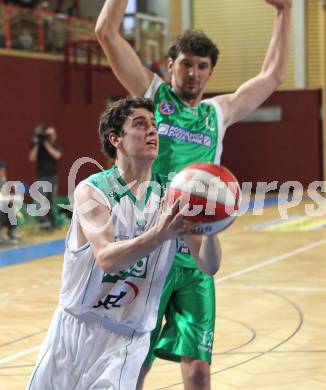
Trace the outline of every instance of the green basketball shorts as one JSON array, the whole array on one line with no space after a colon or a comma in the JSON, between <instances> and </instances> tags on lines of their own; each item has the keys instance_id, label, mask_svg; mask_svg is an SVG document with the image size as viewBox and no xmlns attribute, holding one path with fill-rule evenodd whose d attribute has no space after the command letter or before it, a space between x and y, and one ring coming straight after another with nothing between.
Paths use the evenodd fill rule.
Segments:
<instances>
[{"instance_id":1,"label":"green basketball shorts","mask_svg":"<svg viewBox=\"0 0 326 390\"><path fill-rule=\"evenodd\" d=\"M144 363L145 366L151 365L156 357L177 362L180 362L181 357L193 358L206 361L211 363L211 359L213 343L215 322L215 286L213 277L203 273L197 269L187 268L173 264L167 278L162 292L156 327L152 332L151 337L151 345L148 354ZM162 328L162 322L164 315L166 322Z\"/></svg>"}]
</instances>

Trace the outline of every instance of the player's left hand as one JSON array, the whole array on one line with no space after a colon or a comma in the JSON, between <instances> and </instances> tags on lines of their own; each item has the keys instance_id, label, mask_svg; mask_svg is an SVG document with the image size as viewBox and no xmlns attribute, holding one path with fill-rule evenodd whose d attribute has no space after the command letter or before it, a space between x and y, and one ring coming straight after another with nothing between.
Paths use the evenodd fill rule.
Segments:
<instances>
[{"instance_id":1,"label":"player's left hand","mask_svg":"<svg viewBox=\"0 0 326 390\"><path fill-rule=\"evenodd\" d=\"M272 5L279 10L282 10L288 7L289 9L292 5L292 0L265 0L268 4Z\"/></svg>"}]
</instances>

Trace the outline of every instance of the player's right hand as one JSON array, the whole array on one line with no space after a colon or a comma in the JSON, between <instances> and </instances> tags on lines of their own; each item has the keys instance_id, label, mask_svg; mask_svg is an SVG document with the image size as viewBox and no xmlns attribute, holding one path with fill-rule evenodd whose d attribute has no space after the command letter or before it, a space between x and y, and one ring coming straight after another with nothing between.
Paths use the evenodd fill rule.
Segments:
<instances>
[{"instance_id":1,"label":"player's right hand","mask_svg":"<svg viewBox=\"0 0 326 390\"><path fill-rule=\"evenodd\" d=\"M156 226L156 230L159 237L163 241L176 238L176 237L186 235L190 235L194 234L192 230L196 227L200 225L199 223L190 223L184 220L184 213L187 208L185 205L181 210L180 207L181 197L174 202L172 206L168 204L167 198L164 198L161 205L159 216Z\"/></svg>"},{"instance_id":2,"label":"player's right hand","mask_svg":"<svg viewBox=\"0 0 326 390\"><path fill-rule=\"evenodd\" d=\"M265 0L268 4L272 5L279 10L282 10L286 8L287 7L291 7L292 5L292 0Z\"/></svg>"}]
</instances>

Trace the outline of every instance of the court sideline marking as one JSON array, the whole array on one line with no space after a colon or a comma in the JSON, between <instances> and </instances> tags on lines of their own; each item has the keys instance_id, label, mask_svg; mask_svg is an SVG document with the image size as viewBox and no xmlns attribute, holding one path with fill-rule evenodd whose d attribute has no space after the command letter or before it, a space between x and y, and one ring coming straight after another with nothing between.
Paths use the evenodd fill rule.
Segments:
<instances>
[{"instance_id":1,"label":"court sideline marking","mask_svg":"<svg viewBox=\"0 0 326 390\"><path fill-rule=\"evenodd\" d=\"M38 350L39 350L40 346L37 346L18 353L13 355L11 355L7 357L0 360L0 365L1 365L13 360L22 356L24 356L30 353L32 353Z\"/></svg>"},{"instance_id":2,"label":"court sideline marking","mask_svg":"<svg viewBox=\"0 0 326 390\"><path fill-rule=\"evenodd\" d=\"M295 250L282 254L283 255L274 256L268 259L258 263L253 266L245 268L243 270L235 272L220 278L215 278L215 284L219 284L228 280L235 279L244 274L260 269L275 263L289 258L293 256L304 252L322 245L326 244L326 239L323 239L314 243L308 244L302 247L300 247Z\"/></svg>"},{"instance_id":3,"label":"court sideline marking","mask_svg":"<svg viewBox=\"0 0 326 390\"><path fill-rule=\"evenodd\" d=\"M261 262L253 266L249 267L237 272L233 273L217 279L215 281L216 285L229 280L235 279L244 274L251 272L255 270L260 269L275 263L289 258L297 254L304 252L322 245L326 244L326 239L310 244L306 245L295 250L285 253L281 255L275 256ZM0 360L0 365L17 358L29 354L38 350L41 346L38 346L7 357Z\"/></svg>"},{"instance_id":4,"label":"court sideline marking","mask_svg":"<svg viewBox=\"0 0 326 390\"><path fill-rule=\"evenodd\" d=\"M309 293L326 293L326 288L318 287L294 287L271 285L234 285L229 286L225 285L227 286L223 286L223 289L234 290L268 290L283 291Z\"/></svg>"}]
</instances>

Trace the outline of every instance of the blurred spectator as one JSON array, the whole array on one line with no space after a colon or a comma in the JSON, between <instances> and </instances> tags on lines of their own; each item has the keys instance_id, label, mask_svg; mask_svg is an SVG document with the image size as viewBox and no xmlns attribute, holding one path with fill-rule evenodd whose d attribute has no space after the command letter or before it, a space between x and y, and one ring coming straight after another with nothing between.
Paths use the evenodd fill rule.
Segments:
<instances>
[{"instance_id":1,"label":"blurred spectator","mask_svg":"<svg viewBox=\"0 0 326 390\"><path fill-rule=\"evenodd\" d=\"M4 3L9 4L11 4L17 6L30 8L34 8L37 6L38 0L4 0Z\"/></svg>"},{"instance_id":2,"label":"blurred spectator","mask_svg":"<svg viewBox=\"0 0 326 390\"><path fill-rule=\"evenodd\" d=\"M57 136L56 129L53 127L45 127L42 125L38 125L35 131L35 134L33 138L31 148L29 154L29 161L37 163L37 180L50 183L52 190L47 192L41 189L39 190L48 200L50 204L50 208L47 214L41 218L41 228L50 229L55 228L56 224L54 209L58 186L58 161L62 155L62 148L56 144Z\"/></svg>"},{"instance_id":3,"label":"blurred spectator","mask_svg":"<svg viewBox=\"0 0 326 390\"><path fill-rule=\"evenodd\" d=\"M18 243L20 238L16 233L17 225L11 221L17 221L16 217L11 218L10 213L16 213L16 211L13 203L14 201L14 194L6 189L4 185L7 181L6 172L6 166L4 162L0 160L0 200L1 204L0 211L0 242L7 241L9 239L11 243ZM7 228L7 236L4 236L2 233L3 228ZM7 211L4 211L6 207Z\"/></svg>"},{"instance_id":4,"label":"blurred spectator","mask_svg":"<svg viewBox=\"0 0 326 390\"><path fill-rule=\"evenodd\" d=\"M51 7L51 2L49 1L43 0L45 1L39 0L38 7L38 8L50 11L52 10Z\"/></svg>"},{"instance_id":5,"label":"blurred spectator","mask_svg":"<svg viewBox=\"0 0 326 390\"><path fill-rule=\"evenodd\" d=\"M35 46L35 42L32 34L27 29L23 29L18 36L19 47L25 50L33 50Z\"/></svg>"},{"instance_id":6,"label":"blurred spectator","mask_svg":"<svg viewBox=\"0 0 326 390\"><path fill-rule=\"evenodd\" d=\"M40 8L50 10L54 12L64 14L70 16L78 16L78 8L76 0L3 0L3 3L16 6L30 8Z\"/></svg>"},{"instance_id":7,"label":"blurred spectator","mask_svg":"<svg viewBox=\"0 0 326 390\"><path fill-rule=\"evenodd\" d=\"M59 2L59 6L57 10L58 13L62 13L67 15L70 16L78 16L78 9L76 0L60 0Z\"/></svg>"}]
</instances>

